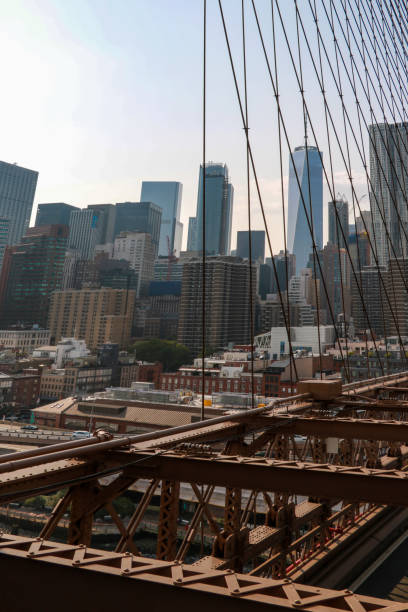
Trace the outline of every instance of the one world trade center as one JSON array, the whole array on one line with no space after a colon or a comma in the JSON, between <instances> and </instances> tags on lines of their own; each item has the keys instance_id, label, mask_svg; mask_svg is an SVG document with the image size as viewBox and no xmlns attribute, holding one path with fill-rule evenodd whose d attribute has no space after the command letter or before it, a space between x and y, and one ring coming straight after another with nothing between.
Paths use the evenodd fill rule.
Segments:
<instances>
[{"instance_id":1,"label":"one world trade center","mask_svg":"<svg viewBox=\"0 0 408 612\"><path fill-rule=\"evenodd\" d=\"M295 148L289 161L288 211L287 236L288 251L296 256L296 274L306 267L309 257L312 252L312 244L311 229L313 229L314 240L317 249L321 249L323 245L323 199L322 154L317 147L304 145ZM305 209L307 214L306 218Z\"/></svg>"}]
</instances>

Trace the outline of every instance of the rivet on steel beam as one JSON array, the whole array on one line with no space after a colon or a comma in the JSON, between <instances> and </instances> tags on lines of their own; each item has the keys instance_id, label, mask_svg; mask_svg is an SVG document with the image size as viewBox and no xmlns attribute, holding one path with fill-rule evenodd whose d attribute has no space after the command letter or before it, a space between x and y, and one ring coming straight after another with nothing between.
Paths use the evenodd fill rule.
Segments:
<instances>
[{"instance_id":1,"label":"rivet on steel beam","mask_svg":"<svg viewBox=\"0 0 408 612\"><path fill-rule=\"evenodd\" d=\"M130 569L123 569L121 573L124 574L128 574L130 571Z\"/></svg>"}]
</instances>

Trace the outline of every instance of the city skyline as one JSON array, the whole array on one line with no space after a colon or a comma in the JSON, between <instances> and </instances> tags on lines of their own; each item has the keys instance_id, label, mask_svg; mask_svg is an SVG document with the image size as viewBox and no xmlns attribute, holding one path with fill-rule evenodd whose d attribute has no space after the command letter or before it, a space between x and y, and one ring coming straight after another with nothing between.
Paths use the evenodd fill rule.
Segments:
<instances>
[{"instance_id":1,"label":"city skyline","mask_svg":"<svg viewBox=\"0 0 408 612\"><path fill-rule=\"evenodd\" d=\"M17 3L1 3L0 16L7 25L7 35L0 46L13 60L6 67L5 77L15 85L2 99L4 116L19 116L19 131L13 120L3 126L1 158L39 171L40 175L32 218L33 226L38 202L64 201L81 208L96 202L138 201L142 181L177 181L183 184L183 203L180 220L185 226L182 248L186 248L188 220L194 213L197 190L197 167L202 161L201 87L202 69L202 13L198 4L177 0L170 6L164 0L158 0L153 8L146 0L119 3L112 17L108 4L94 1L68 3L45 1L35 6L28 0ZM207 160L220 159L227 163L235 190L235 212L231 235L245 228L246 193L245 174L245 144L217 6L210 3L208 9L208 27L213 43L208 51ZM251 91L257 91L256 99L252 96L250 112L251 134L259 179L274 251L283 249L279 158L277 148L270 143L276 140L275 108L271 114L272 89L264 77L264 59L258 49L247 57ZM292 85L289 72L281 71L281 102L289 133L290 149L296 145L303 130L301 121L290 121L299 112L290 96ZM344 165L335 159L335 188L351 200L350 187ZM359 196L368 191L361 166L352 150L351 157L354 170L354 184ZM225 0L224 8L232 36L239 36L239 18L231 1ZM252 194L253 229L263 229L259 205L254 188ZM257 34L253 22L248 22L248 45L254 46ZM270 19L270 6L259 6L259 16L266 22ZM285 196L287 191L288 164L284 158L283 174ZM322 130L318 128L319 149L327 151ZM292 16L288 15L288 33L293 33ZM27 98L25 91L34 88L37 96ZM324 202L331 199L325 184ZM137 36L130 36L136 23ZM265 32L266 40L270 44L270 32ZM328 95L333 92L327 83Z\"/></svg>"}]
</instances>

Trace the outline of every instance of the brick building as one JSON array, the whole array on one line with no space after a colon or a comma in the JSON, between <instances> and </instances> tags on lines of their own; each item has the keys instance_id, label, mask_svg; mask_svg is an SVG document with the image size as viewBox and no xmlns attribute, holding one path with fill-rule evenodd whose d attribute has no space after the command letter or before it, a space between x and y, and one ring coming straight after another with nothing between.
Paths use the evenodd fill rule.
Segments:
<instances>
[{"instance_id":1,"label":"brick building","mask_svg":"<svg viewBox=\"0 0 408 612\"><path fill-rule=\"evenodd\" d=\"M21 373L11 375L12 380L11 393L11 401L16 408L34 408L37 404L40 392L40 384L41 378L39 374L29 374Z\"/></svg>"},{"instance_id":2,"label":"brick building","mask_svg":"<svg viewBox=\"0 0 408 612\"><path fill-rule=\"evenodd\" d=\"M115 343L121 346L129 345L135 298L135 292L122 289L102 288L98 289L67 290L54 292L51 298L49 316L49 329L56 343L63 337L73 337L85 340L88 348L95 349L106 343Z\"/></svg>"}]
</instances>

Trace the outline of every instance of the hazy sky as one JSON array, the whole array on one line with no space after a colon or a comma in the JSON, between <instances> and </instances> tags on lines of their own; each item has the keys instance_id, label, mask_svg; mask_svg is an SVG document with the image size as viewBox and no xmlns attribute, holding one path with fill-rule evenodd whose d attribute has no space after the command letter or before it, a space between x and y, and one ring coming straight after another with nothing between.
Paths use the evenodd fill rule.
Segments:
<instances>
[{"instance_id":1,"label":"hazy sky","mask_svg":"<svg viewBox=\"0 0 408 612\"><path fill-rule=\"evenodd\" d=\"M198 0L2 0L0 4L0 55L2 59L2 93L0 101L1 135L0 159L34 169L40 172L35 202L63 201L79 206L139 199L142 180L177 180L183 183L182 219L186 244L188 217L195 214L199 165L202 153L202 2ZM208 0L208 87L207 160L227 162L235 192L233 244L236 230L246 228L245 143L216 0ZM281 192L276 106L248 1L248 80L251 135L274 251L282 247ZM303 130L300 99L282 36L278 33L279 73L282 101L292 147L302 144ZM240 0L223 0L241 84ZM271 17L269 0L258 0L257 4L269 51L271 47ZM323 134L321 99L310 83L309 100L315 112L318 130ZM335 190L350 195L343 164L337 160ZM355 165L356 187L360 196L367 191L358 161ZM259 207L254 194L254 228L262 228ZM288 150L285 142L283 152L285 185L287 181ZM311 69L305 61L306 91L311 79ZM295 34L294 23L287 14L289 36ZM306 0L300 0L306 15ZM340 107L333 112L340 118ZM309 14L309 28L314 27ZM327 154L323 141L320 148ZM288 7L288 0L281 7Z\"/></svg>"}]
</instances>

